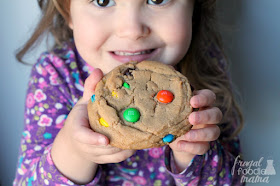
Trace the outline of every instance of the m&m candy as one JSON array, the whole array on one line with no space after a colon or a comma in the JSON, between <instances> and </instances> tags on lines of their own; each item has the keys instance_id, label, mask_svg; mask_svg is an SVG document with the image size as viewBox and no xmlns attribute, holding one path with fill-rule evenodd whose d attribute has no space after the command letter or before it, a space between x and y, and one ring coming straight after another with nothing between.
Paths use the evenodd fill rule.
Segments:
<instances>
[{"instance_id":1,"label":"m&m candy","mask_svg":"<svg viewBox=\"0 0 280 186\"><path fill-rule=\"evenodd\" d=\"M124 87L128 89L130 89L130 85L128 83L124 82L123 84L123 88Z\"/></svg>"},{"instance_id":2,"label":"m&m candy","mask_svg":"<svg viewBox=\"0 0 280 186\"><path fill-rule=\"evenodd\" d=\"M162 90L158 92L157 96L156 96L158 101L162 103L169 103L173 101L174 97L172 93L170 91L166 90Z\"/></svg>"},{"instance_id":3,"label":"m&m candy","mask_svg":"<svg viewBox=\"0 0 280 186\"><path fill-rule=\"evenodd\" d=\"M112 91L112 96L118 98L118 95L116 91Z\"/></svg>"},{"instance_id":4,"label":"m&m candy","mask_svg":"<svg viewBox=\"0 0 280 186\"><path fill-rule=\"evenodd\" d=\"M93 103L95 100L95 95L92 95L91 100Z\"/></svg>"},{"instance_id":5,"label":"m&m candy","mask_svg":"<svg viewBox=\"0 0 280 186\"><path fill-rule=\"evenodd\" d=\"M124 119L129 122L133 122L131 123L137 122L140 118L140 113L137 109L133 108L129 108L125 110L123 114Z\"/></svg>"},{"instance_id":6,"label":"m&m candy","mask_svg":"<svg viewBox=\"0 0 280 186\"><path fill-rule=\"evenodd\" d=\"M174 137L174 135L170 134L167 135L162 139L164 143L169 143L173 141Z\"/></svg>"},{"instance_id":7,"label":"m&m candy","mask_svg":"<svg viewBox=\"0 0 280 186\"><path fill-rule=\"evenodd\" d=\"M103 119L105 118L100 118L100 120L99 121L102 126L109 127L109 124Z\"/></svg>"}]
</instances>

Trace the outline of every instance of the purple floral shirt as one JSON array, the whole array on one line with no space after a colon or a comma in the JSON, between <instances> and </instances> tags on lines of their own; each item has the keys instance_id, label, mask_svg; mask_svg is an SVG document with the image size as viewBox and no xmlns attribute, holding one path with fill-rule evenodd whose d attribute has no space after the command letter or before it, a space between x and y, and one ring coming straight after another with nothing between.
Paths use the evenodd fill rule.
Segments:
<instances>
[{"instance_id":1,"label":"purple floral shirt","mask_svg":"<svg viewBox=\"0 0 280 186\"><path fill-rule=\"evenodd\" d=\"M25 111L25 126L22 135L16 175L13 185L53 185L57 186L64 185L77 185L62 175L53 163L50 153L54 139L66 120L67 116L82 95L84 82L92 70L79 56L74 45L71 43L55 49L51 52L47 52L42 54L35 65L33 66L28 86ZM206 154L202 155L196 155L183 172L177 171L175 166L171 149L167 146L159 148L155 148L139 150L132 156L124 161L119 163L99 165L95 178L88 185L122 185L126 186L137 185L234 185L240 185L240 177L235 174L232 177L231 170L236 156L240 153L239 141L237 137L226 145L222 146L219 140L210 142L210 148Z\"/></svg>"}]
</instances>

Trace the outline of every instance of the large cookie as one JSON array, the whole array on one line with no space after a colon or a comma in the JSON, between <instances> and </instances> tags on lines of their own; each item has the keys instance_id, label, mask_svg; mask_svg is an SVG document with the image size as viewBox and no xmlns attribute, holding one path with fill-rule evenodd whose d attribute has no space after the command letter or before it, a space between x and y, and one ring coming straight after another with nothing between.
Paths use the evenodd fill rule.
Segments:
<instances>
[{"instance_id":1,"label":"large cookie","mask_svg":"<svg viewBox=\"0 0 280 186\"><path fill-rule=\"evenodd\" d=\"M128 63L117 67L107 74L103 78L96 86L95 92L88 104L88 112L90 124L92 129L97 132L106 135L110 140L110 145L124 149L142 149L162 146L171 142L191 129L191 126L188 121L188 117L192 110L190 103L190 99L192 94L189 82L186 77L180 73L161 63L150 61L145 61L140 63L134 62Z\"/></svg>"}]
</instances>

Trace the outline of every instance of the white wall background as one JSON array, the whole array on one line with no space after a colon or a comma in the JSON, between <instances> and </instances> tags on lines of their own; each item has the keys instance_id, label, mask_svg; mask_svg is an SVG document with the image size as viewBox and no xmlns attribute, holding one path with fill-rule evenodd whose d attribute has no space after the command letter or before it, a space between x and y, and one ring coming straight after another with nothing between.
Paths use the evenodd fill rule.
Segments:
<instances>
[{"instance_id":1,"label":"white wall background","mask_svg":"<svg viewBox=\"0 0 280 186\"><path fill-rule=\"evenodd\" d=\"M259 160L262 156L264 159L262 168L265 168L266 160L270 159L274 160L275 175L269 177L270 184L255 184L258 185L279 185L280 181L280 150L279 146L280 126L280 33L280 0L236 0L232 1L226 0L220 1L219 6L221 10L219 13L223 25L235 25L234 27L230 26L223 26L223 34L226 44L228 54L231 59L232 74L234 83L241 93L241 100L242 106L245 116L245 127L241 134L241 139L245 160ZM14 57L15 51L27 38L31 33L40 14L36 1L6 0L0 0L0 7L0 104L0 185L11 185L15 172L21 133L23 128L23 116L25 93L30 70L30 67L18 63ZM44 47L41 47L34 55L30 55L28 60L34 62Z\"/></svg>"},{"instance_id":2,"label":"white wall background","mask_svg":"<svg viewBox=\"0 0 280 186\"><path fill-rule=\"evenodd\" d=\"M245 159L256 161L263 157L262 169L266 167L266 160L270 159L274 160L274 167L276 171L276 175L269 177L270 183L268 184L260 183L247 185L279 185L280 181L280 143L279 139L280 133L280 111L279 107L280 101L280 13L280 0L238 0L232 1L224 0L220 0L221 13L219 15L223 23L236 25L230 28L225 26L223 34L227 47L228 54L231 60L232 73L234 84L238 87L242 97L241 102L245 117L245 125L241 135L241 140ZM232 29L230 33L225 32Z\"/></svg>"}]
</instances>

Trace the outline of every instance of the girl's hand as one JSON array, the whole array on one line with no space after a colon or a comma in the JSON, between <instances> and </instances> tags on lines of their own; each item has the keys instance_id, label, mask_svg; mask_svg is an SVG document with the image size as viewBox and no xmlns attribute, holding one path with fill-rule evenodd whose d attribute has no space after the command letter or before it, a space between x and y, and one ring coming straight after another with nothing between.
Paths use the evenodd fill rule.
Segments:
<instances>
[{"instance_id":1,"label":"girl's hand","mask_svg":"<svg viewBox=\"0 0 280 186\"><path fill-rule=\"evenodd\" d=\"M217 124L221 121L222 117L222 113L220 109L212 106L216 100L216 96L211 90L205 89L204 90L194 91L194 96L190 99L191 107L200 109L191 113L189 117L189 122L194 126L189 132L182 136L178 138L170 144L170 148L172 148L176 166L180 172L184 170L188 165L195 155L201 155L206 153L209 149L209 142L218 139L220 134L220 130Z\"/></svg>"},{"instance_id":2,"label":"girl's hand","mask_svg":"<svg viewBox=\"0 0 280 186\"><path fill-rule=\"evenodd\" d=\"M103 75L102 71L98 69L95 69L90 76L86 79L83 96L73 108L68 116L64 126L58 134L53 144L51 153L54 163L61 173L71 180L77 183L82 184L90 182L94 177L98 164L115 163L122 161L133 155L135 151L129 150L124 150L110 146L109 143L109 139L104 135L95 132L90 128L87 110L87 104L94 92L96 84L100 81Z\"/></svg>"}]
</instances>

